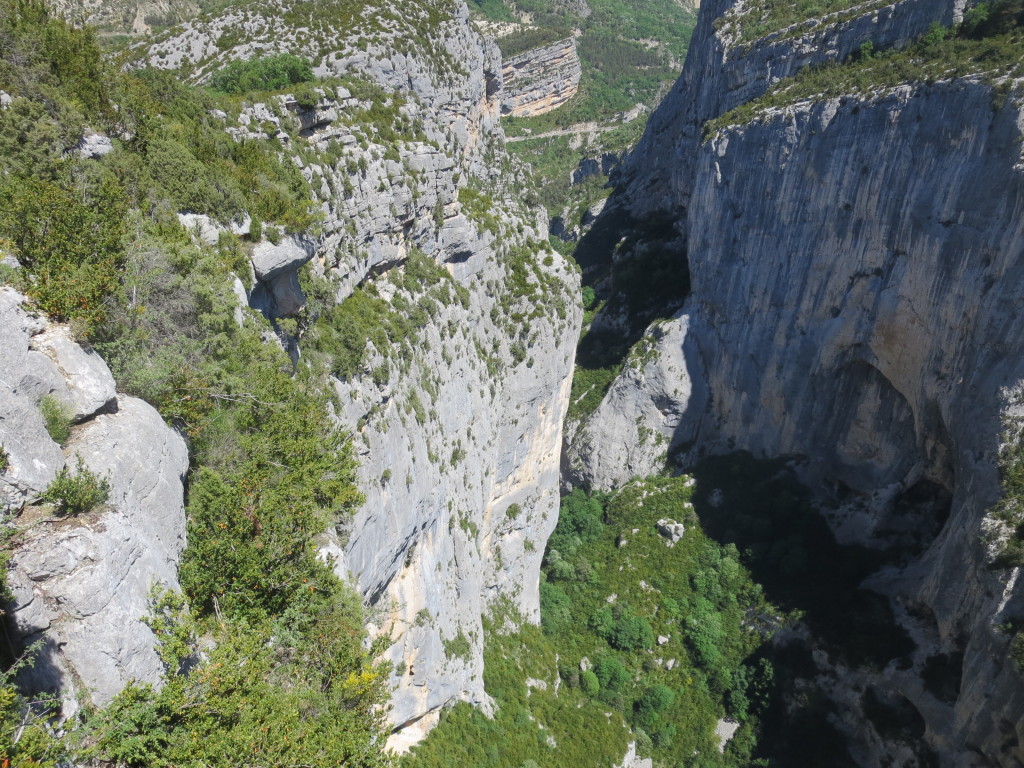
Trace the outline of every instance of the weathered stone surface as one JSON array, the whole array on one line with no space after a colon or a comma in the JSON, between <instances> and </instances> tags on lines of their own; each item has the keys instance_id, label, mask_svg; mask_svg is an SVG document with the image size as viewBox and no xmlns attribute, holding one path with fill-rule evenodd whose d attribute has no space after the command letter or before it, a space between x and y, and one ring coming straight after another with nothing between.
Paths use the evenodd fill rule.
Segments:
<instances>
[{"instance_id":1,"label":"weathered stone surface","mask_svg":"<svg viewBox=\"0 0 1024 768\"><path fill-rule=\"evenodd\" d=\"M806 479L819 487L840 482L860 499L829 518L848 540L880 546L898 511L894 500L917 486L950 495L949 516L922 542L923 552L873 576L867 585L891 598L894 613L917 644L908 669L850 670L819 659L822 684L836 703L859 763L872 766L915 747L878 731L864 714L861 693L869 685L923 717L923 742L945 765L1018 765L1024 758L1024 687L999 626L1024 616L1024 603L1016 572L991 571L983 541L985 512L1000 494L996 455L1009 393L1024 379L1024 325L1019 318L1024 267L1016 256L1024 249L1024 184L1018 139L1024 115L1014 98L994 112L991 88L975 78L881 89L870 97L818 99L760 113L749 124L732 126L700 143L704 121L763 92L777 78L825 58L842 58L863 41L895 45L962 11L962 2L895 2L848 20L776 36L742 49L731 47L727 24L716 34L711 24L732 2L706 3L682 80L658 111L632 160L626 202L633 214L675 217L692 281L685 348L686 379L707 381L707 398L698 406L675 396L668 407L680 413L677 431L693 438L692 454L745 449L764 456L798 454L808 457ZM962 659L958 692L941 701L921 681L926 659L939 653ZM609 434L621 434L635 455L637 437L607 411ZM605 402L617 401L636 369L628 366Z\"/></svg>"},{"instance_id":2,"label":"weathered stone surface","mask_svg":"<svg viewBox=\"0 0 1024 768\"><path fill-rule=\"evenodd\" d=\"M252 251L251 258L257 283L250 295L249 305L271 317L281 317L295 314L305 305L305 298L298 281L298 269L314 257L315 245L308 237L293 235L284 235L277 244L267 241L258 242Z\"/></svg>"},{"instance_id":3,"label":"weathered stone surface","mask_svg":"<svg viewBox=\"0 0 1024 768\"><path fill-rule=\"evenodd\" d=\"M43 491L68 460L46 432L38 403L48 393L74 404L82 423L73 428L67 455L82 458L86 467L109 480L111 492L106 506L76 518L57 519L49 516L49 507L31 507L13 520L19 539L9 564L8 581L15 599L9 611L16 638L27 644L41 638L45 643L33 671L21 681L33 689L59 692L66 717L78 710L78 695L104 705L130 680L158 683L162 668L153 646L153 633L138 619L148 611L147 593L153 583L177 587L176 567L185 539L183 479L189 465L184 439L165 425L158 413L143 401L124 396L113 401L113 382L103 360L72 342L67 328L30 316L21 304L23 297L9 289L0 289L0 357L8 366L8 373L0 377L0 439L10 463L0 479L5 511L16 513Z\"/></svg>"},{"instance_id":4,"label":"weathered stone surface","mask_svg":"<svg viewBox=\"0 0 1024 768\"><path fill-rule=\"evenodd\" d=\"M5 512L18 508L25 499L36 495L47 487L64 462L60 447L50 439L38 406L39 401L44 395L59 391L67 392L65 382L51 359L30 349L31 337L46 328L46 321L30 316L22 306L23 297L11 288L0 288L0 360L4 360L4 368L0 373L0 443L8 457L8 466L0 476L0 491Z\"/></svg>"},{"instance_id":5,"label":"weathered stone surface","mask_svg":"<svg viewBox=\"0 0 1024 768\"><path fill-rule=\"evenodd\" d=\"M582 70L576 48L575 36L509 58L503 62L503 91L501 108L502 114L514 117L536 116L552 111L566 102L577 92Z\"/></svg>"},{"instance_id":6,"label":"weathered stone surface","mask_svg":"<svg viewBox=\"0 0 1024 768\"><path fill-rule=\"evenodd\" d=\"M627 748L627 752L622 761L616 768L653 768L653 762L651 758L641 758L637 755L635 742L630 742Z\"/></svg>"},{"instance_id":7,"label":"weathered stone surface","mask_svg":"<svg viewBox=\"0 0 1024 768\"><path fill-rule=\"evenodd\" d=\"M619 153L611 152L604 152L596 157L586 157L580 160L579 164L570 174L570 184L579 184L589 178L600 175L607 176L620 164L622 158Z\"/></svg>"},{"instance_id":8,"label":"weathered stone surface","mask_svg":"<svg viewBox=\"0 0 1024 768\"><path fill-rule=\"evenodd\" d=\"M743 0L707 0L702 4L682 75L656 111L651 115L645 134L624 165L623 174L630 179L627 208L639 219L656 212L679 215L686 210L695 177L693 166L704 123L764 93L772 85L806 67L845 59L869 40L878 49L902 45L928 30L932 23L949 24L962 3L955 0L900 0L880 7L864 4L862 14L847 19L845 13L827 17L825 23L795 26L745 47L736 45L737 31L730 25L716 31L714 22L731 10L751 5Z\"/></svg>"},{"instance_id":9,"label":"weathered stone surface","mask_svg":"<svg viewBox=\"0 0 1024 768\"><path fill-rule=\"evenodd\" d=\"M115 413L101 415L78 429L68 451L83 458L88 469L108 478L112 489L106 507L79 517L60 520L33 516L12 558L8 578L16 598L11 613L14 627L26 643L44 636L42 656L25 682L33 688L61 692L66 717L77 709L76 695L88 696L97 706L107 704L129 680L157 683L164 669L154 649L155 637L141 619L149 610L148 590L155 584L177 589L177 563L184 544L183 479L189 463L183 439L167 427L153 408L138 399L121 397Z\"/></svg>"},{"instance_id":10,"label":"weathered stone surface","mask_svg":"<svg viewBox=\"0 0 1024 768\"><path fill-rule=\"evenodd\" d=\"M269 281L286 271L295 271L314 256L314 244L308 239L293 235L284 235L277 244L266 240L257 243L253 249L251 259L258 280Z\"/></svg>"},{"instance_id":11,"label":"weathered stone surface","mask_svg":"<svg viewBox=\"0 0 1024 768\"><path fill-rule=\"evenodd\" d=\"M665 466L669 452L681 445L693 441L708 398L708 386L700 350L689 334L691 316L681 313L673 319L653 325L635 348L596 412L573 432L567 446L568 476L574 482L606 490L622 486L632 478L656 473Z\"/></svg>"},{"instance_id":12,"label":"weathered stone surface","mask_svg":"<svg viewBox=\"0 0 1024 768\"><path fill-rule=\"evenodd\" d=\"M69 19L82 19L106 31L112 31L124 34L142 35L150 32L152 25L169 25L190 17L197 13L200 7L192 0L54 0L53 7Z\"/></svg>"},{"instance_id":13,"label":"weathered stone surface","mask_svg":"<svg viewBox=\"0 0 1024 768\"><path fill-rule=\"evenodd\" d=\"M673 545L679 541L685 533L685 525L672 519L664 518L658 520L656 526L658 533L666 539L669 545Z\"/></svg>"},{"instance_id":14,"label":"weathered stone surface","mask_svg":"<svg viewBox=\"0 0 1024 768\"><path fill-rule=\"evenodd\" d=\"M107 135L92 133L83 136L74 149L78 152L81 157L88 159L97 159L113 151L114 148L111 140Z\"/></svg>"},{"instance_id":15,"label":"weathered stone surface","mask_svg":"<svg viewBox=\"0 0 1024 768\"><path fill-rule=\"evenodd\" d=\"M75 342L68 326L51 325L44 331L34 336L30 343L31 348L47 356L54 364L63 381L56 382L47 394L52 394L66 406L75 421L84 421L112 403L116 396L114 379L106 364L95 351L85 349Z\"/></svg>"}]
</instances>

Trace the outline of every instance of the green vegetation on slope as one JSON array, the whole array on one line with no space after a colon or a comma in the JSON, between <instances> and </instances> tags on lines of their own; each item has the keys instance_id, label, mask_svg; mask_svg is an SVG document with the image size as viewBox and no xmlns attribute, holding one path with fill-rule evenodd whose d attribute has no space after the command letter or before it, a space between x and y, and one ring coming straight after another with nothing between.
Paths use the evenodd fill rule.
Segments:
<instances>
[{"instance_id":1,"label":"green vegetation on slope","mask_svg":"<svg viewBox=\"0 0 1024 768\"><path fill-rule=\"evenodd\" d=\"M889 0L839 0L757 0L746 4L738 11L735 6L716 21L716 28L721 29L727 26L738 28L740 43L747 43L795 25L798 32L818 19L828 16L827 23L833 23L853 15L861 15L875 8L889 4Z\"/></svg>"},{"instance_id":2,"label":"green vegetation on slope","mask_svg":"<svg viewBox=\"0 0 1024 768\"><path fill-rule=\"evenodd\" d=\"M755 755L773 765L804 765L855 766L846 751L844 740L828 720L836 705L814 681L819 671L813 659L814 647L846 666L882 670L889 664L908 665L915 643L895 622L888 599L859 585L885 562L885 553L857 546L839 546L821 514L815 509L810 491L799 483L791 466L783 459L764 461L743 452L704 460L693 470L697 481L694 503L707 534L724 546L734 545L743 555L742 561L772 604L792 615L799 616L810 631L813 647L793 636L784 644L774 644L768 655L775 669L776 692L763 716L764 725Z\"/></svg>"},{"instance_id":3,"label":"green vegetation on slope","mask_svg":"<svg viewBox=\"0 0 1024 768\"><path fill-rule=\"evenodd\" d=\"M20 285L49 315L75 323L81 335L92 336L108 315L108 297L116 292L132 243L143 229L161 226L177 209L206 214L225 222L246 215L292 229L303 229L315 223L308 184L293 163L284 161L272 142L235 142L211 113L218 108L238 109L208 93L183 85L177 75L149 70L122 73L104 63L89 29L79 30L49 16L38 0L5 0L0 19L0 88L14 98L0 114L0 238L8 238L25 270ZM88 130L102 130L125 137L100 161L83 160L73 148Z\"/></svg>"},{"instance_id":4,"label":"green vegetation on slope","mask_svg":"<svg viewBox=\"0 0 1024 768\"><path fill-rule=\"evenodd\" d=\"M130 684L107 709L65 724L64 746L54 743L44 724L46 701L31 705L18 697L8 673L0 686L0 755L20 765L50 765L68 748L79 758L120 766L385 765L382 744L388 671L371 660L380 648L365 650L361 600L317 556L315 541L329 529L344 522L360 502L350 441L331 420L326 365L295 367L282 349L264 338L274 331L263 318L240 308L233 292L234 272L248 276L243 239L225 233L216 245L197 244L179 224L176 212L189 209L225 221L246 215L294 230L315 225L308 183L275 141L234 141L214 111L238 114L239 102L182 84L178 75L150 71L122 73L104 63L89 30L78 30L49 15L38 0L0 0L0 87L14 98L0 113L0 234L23 266L10 278L51 316L72 321L109 363L120 390L146 399L190 438L191 460L187 501L188 544L179 570L183 594L155 594L151 624L161 640L166 675L160 690ZM80 471L59 476L47 495L68 514L81 513L104 498L103 482ZM88 128L118 137L102 159L82 159L72 149ZM16 718L30 726L18 740L9 725ZM57 413L50 428L63 426Z\"/></svg>"},{"instance_id":5,"label":"green vegetation on slope","mask_svg":"<svg viewBox=\"0 0 1024 768\"><path fill-rule=\"evenodd\" d=\"M805 99L847 95L869 97L906 83L927 83L978 75L996 86L996 100L1004 98L1013 79L1024 73L1024 4L1019 0L999 0L993 3L984 3L967 14L963 24L954 29L935 26L912 45L902 50L877 51L868 43L848 61L801 70L796 76L781 81L765 94L707 123L703 129L706 138L729 126L748 124L772 108L786 107Z\"/></svg>"},{"instance_id":6,"label":"green vegetation on slope","mask_svg":"<svg viewBox=\"0 0 1024 768\"><path fill-rule=\"evenodd\" d=\"M720 547L703 535L689 503L692 483L685 477L636 480L614 496L587 496L578 490L563 500L559 522L546 550L541 595L542 631L527 625L510 634L508 626L522 623L497 611L487 630L485 683L498 708L493 721L464 705L456 706L405 763L409 768L426 768L453 763L469 766L563 765L570 766L610 765L620 760L628 740L636 740L639 750L666 765L748 765L757 727L757 714L769 698L772 676L771 664L752 655L765 638L761 618L772 613L741 563L735 547ZM722 755L713 733L718 718L735 717L742 727ZM655 526L664 517L686 525L682 538L671 548Z\"/></svg>"}]
</instances>

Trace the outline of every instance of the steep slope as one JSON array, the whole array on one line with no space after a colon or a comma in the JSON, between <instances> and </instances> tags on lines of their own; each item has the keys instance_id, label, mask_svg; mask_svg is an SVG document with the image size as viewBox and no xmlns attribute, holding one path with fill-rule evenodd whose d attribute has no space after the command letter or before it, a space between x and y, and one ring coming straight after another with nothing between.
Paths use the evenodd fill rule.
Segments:
<instances>
[{"instance_id":1,"label":"steep slope","mask_svg":"<svg viewBox=\"0 0 1024 768\"><path fill-rule=\"evenodd\" d=\"M22 681L36 690L60 691L66 716L74 715L80 703L104 706L130 680L157 683L163 670L150 629L140 619L147 611L150 586L178 587L177 568L185 542L184 477L189 463L184 439L164 423L155 409L139 399L116 394L113 377L99 356L72 341L68 328L31 316L22 303L26 298L7 288L0 289L0 347L7 367L0 394L0 442L4 457L0 490L5 521L22 510L26 502L34 505L13 521L15 548L6 582L12 594L11 620L16 642L44 642L33 669L22 672ZM110 482L107 504L80 516L58 515L51 505L39 505L39 498L63 471L77 477L84 467ZM51 438L41 403L57 402L75 423L63 447Z\"/></svg>"},{"instance_id":2,"label":"steep slope","mask_svg":"<svg viewBox=\"0 0 1024 768\"><path fill-rule=\"evenodd\" d=\"M642 230L644 218L671 219L675 238L667 243L693 284L681 314L663 336L676 342L630 363L568 449L576 476L600 488L620 484L632 474L660 469L667 454L644 446L653 435L684 462L703 454L745 449L764 456L806 456L805 478L834 501L830 519L840 538L888 551L891 563L866 583L886 596L916 644L911 663L870 671L819 659L819 679L836 703L860 764L920 764L929 748L942 765L1019 765L1024 756L1024 682L1007 649L1022 606L1016 570L991 570L987 510L1001 495L998 451L1022 376L1023 329L1015 309L1021 301L1021 208L1024 203L1019 143L1024 117L1013 77L1019 77L1020 42L1009 42L1005 58L956 59L949 48L936 48L934 69L926 46L891 57L873 69L871 54L796 86L776 82L814 64L847 60L867 42L876 50L905 46L932 26L961 18L962 2L840 4L832 15L749 38L742 30L762 13L757 3L705 3L683 77L652 120L630 164L620 206ZM885 728L871 704L880 700L911 713L908 732ZM625 441L626 466L609 466L602 446ZM945 685L930 677L942 659L953 660Z\"/></svg>"},{"instance_id":3,"label":"steep slope","mask_svg":"<svg viewBox=\"0 0 1024 768\"><path fill-rule=\"evenodd\" d=\"M311 255L313 272L328 280L339 305L354 292L382 297L396 314L414 313L411 336L373 343L358 363L343 371L336 385L339 420L356 434L365 504L349 528L326 547L379 612L375 627L392 641L387 655L397 666L392 718L398 728L418 724L394 744L417 739L451 700L466 699L488 706L482 686L482 617L496 599L509 600L525 616L538 620L537 575L544 542L557 519L558 446L567 399L573 340L579 323L576 280L561 257L546 248L543 219L513 198L514 170L505 156L498 120L501 70L496 48L472 31L464 5L416 3L404 12L363 9L353 26L307 30L275 3L255 3L157 40L149 49L153 65L192 67L198 78L232 58L260 50L306 52L305 35L321 35L318 73L365 77L402 100L393 126L414 126L396 137L350 116L362 104L341 88L305 109L288 100L250 109L241 133L249 135L270 123L283 127L324 212L324 227L307 253L273 276L278 284ZM316 349L316 327L298 348ZM249 301L266 309L258 284ZM234 47L213 44L233 34ZM523 515L505 514L514 505ZM355 13L341 4L336 12Z\"/></svg>"},{"instance_id":4,"label":"steep slope","mask_svg":"<svg viewBox=\"0 0 1024 768\"><path fill-rule=\"evenodd\" d=\"M120 536L121 528L93 515L69 520L14 554L12 580L26 635L50 626L52 641L112 662L109 676L69 671L103 705L133 676L141 683L175 678L162 692L134 689L109 712L104 759L124 759L121 706L158 710L205 675L176 653L197 652L195 631L215 637L219 654L259 654L271 672L248 683L300 698L327 693L359 722L331 743L372 763L384 759L375 741L380 668L363 662L368 648L393 662L391 719L400 730L394 745L416 740L455 699L489 705L482 683L482 618L497 603L534 622L539 619L538 578L544 542L557 520L559 447L580 314L578 275L546 242L544 215L517 199L526 179L506 154L500 125L501 69L497 47L476 34L462 3L414 1L401 4L246 2L187 23L135 49L134 67L163 67L101 82L105 71L89 34L76 34L35 5L26 7L36 39L7 34L0 41L28 62L32 48L66 65L60 40L75 39L88 66L3 68L2 134L20 147L41 121L50 137L39 153L10 152L10 184L0 185L8 207L35 205L33 174L49 197L38 216L44 224L67 207L87 223L107 199L78 192L100 178L113 192L87 233L111 231L106 253L86 242L79 265L58 263L66 251L24 236L26 216L3 212L0 223L19 257L0 274L38 297L49 288L67 317L76 318L78 296L37 275L103 261L105 283L81 302L121 387L148 397L190 440L188 544L180 568L181 585L209 625L197 631L174 605L158 607L167 632L186 641L156 656L152 633L138 619L148 611L151 580L176 588L175 567L184 542L157 532L150 541L102 549L103 531ZM39 438L41 383L30 387L10 439L12 476L35 472L7 511L21 513L64 463L59 448ZM110 475L116 510L131 519L144 493L148 475L109 449L108 413L74 433L87 465ZM233 62L273 60L275 53L309 57L319 78L303 72L293 87L263 85L215 96L178 81L206 82ZM115 610L78 605L74 585L95 578L116 588L124 576L123 559L136 566ZM301 663L302 653L324 654L324 642L345 645L332 680L281 690L280 681L321 672ZM361 614L323 573L325 563L358 588L370 609L372 636L360 652L360 633L346 623ZM163 426L178 475L166 498L179 504L173 530L180 528L184 440ZM82 647L82 632L112 615L139 626L139 638L95 632ZM49 73L65 102L78 108L47 112L36 73ZM53 574L40 565L42 551L60 546L69 553ZM94 85L96 107L79 98L67 70ZM252 734L220 724L216 733L246 745ZM179 745L193 738L187 718L174 718ZM354 467L345 435L352 435L360 494L348 483ZM79 230L68 226L56 242L77 247ZM41 682L72 699L66 678ZM119 397L118 419L133 413L134 399ZM60 601L72 606L72 618L46 612ZM21 450L25 444L47 454L39 464ZM318 621L335 622L330 632L312 631ZM151 578L147 569L154 558L165 567ZM158 750L143 760L176 760Z\"/></svg>"}]
</instances>

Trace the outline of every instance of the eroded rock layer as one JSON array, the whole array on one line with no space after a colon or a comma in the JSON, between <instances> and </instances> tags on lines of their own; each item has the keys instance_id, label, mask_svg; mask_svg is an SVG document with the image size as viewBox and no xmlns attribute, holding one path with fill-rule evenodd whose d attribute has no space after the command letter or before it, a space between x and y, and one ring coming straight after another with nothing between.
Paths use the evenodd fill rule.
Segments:
<instances>
[{"instance_id":1,"label":"eroded rock layer","mask_svg":"<svg viewBox=\"0 0 1024 768\"><path fill-rule=\"evenodd\" d=\"M576 94L581 76L581 67L574 36L560 41L510 57L503 62L503 87L501 113L513 117L527 117L541 115L556 109Z\"/></svg>"}]
</instances>

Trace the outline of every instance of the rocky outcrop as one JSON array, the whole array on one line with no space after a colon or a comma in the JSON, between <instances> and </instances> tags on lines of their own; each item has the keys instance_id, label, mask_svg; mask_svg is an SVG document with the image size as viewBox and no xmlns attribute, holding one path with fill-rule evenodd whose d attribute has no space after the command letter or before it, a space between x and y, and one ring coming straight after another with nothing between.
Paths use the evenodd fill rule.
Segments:
<instances>
[{"instance_id":1,"label":"rocky outcrop","mask_svg":"<svg viewBox=\"0 0 1024 768\"><path fill-rule=\"evenodd\" d=\"M928 30L933 23L948 24L961 12L966 0L904 0L888 3L864 3L853 7L861 13L840 12L790 26L747 45L739 45L739 29L745 12L757 7L757 3L741 0L708 0L702 5L682 75L650 119L644 135L623 170L628 181L627 206L636 218L671 211L683 220L695 179L694 163L705 123L763 94L772 85L806 67L844 60L866 42L871 42L878 50L901 46Z\"/></svg>"},{"instance_id":2,"label":"rocky outcrop","mask_svg":"<svg viewBox=\"0 0 1024 768\"><path fill-rule=\"evenodd\" d=\"M580 484L587 483L595 489L608 490L622 486L634 477L654 474L666 466L670 454L694 442L699 422L697 415L704 412L708 399L707 381L699 349L688 333L690 321L689 315L679 315L671 320L653 325L634 348L598 409L572 436L567 448L569 478Z\"/></svg>"},{"instance_id":3,"label":"rocky outcrop","mask_svg":"<svg viewBox=\"0 0 1024 768\"><path fill-rule=\"evenodd\" d=\"M581 67L574 36L563 40L513 56L503 62L503 85L501 114L513 117L526 117L544 114L557 108L567 101L577 92L581 75Z\"/></svg>"},{"instance_id":4,"label":"rocky outcrop","mask_svg":"<svg viewBox=\"0 0 1024 768\"><path fill-rule=\"evenodd\" d=\"M574 185L579 184L589 178L596 176L609 176L614 169L618 167L622 159L622 155L614 152L603 152L599 156L582 158L577 166L570 174L570 184Z\"/></svg>"},{"instance_id":5,"label":"rocky outcrop","mask_svg":"<svg viewBox=\"0 0 1024 768\"><path fill-rule=\"evenodd\" d=\"M946 765L1019 765L1024 759L1024 681L1007 654L1009 636L1000 628L1024 616L1017 571L990 571L985 543L985 512L1000 495L997 451L1003 432L1003 414L1024 375L1024 327L1015 308L1021 303L1024 190L1019 140L1024 113L1017 98L997 99L983 77L901 85L862 96L822 97L760 111L748 123L728 126L702 141L705 121L764 92L777 78L825 58L842 59L862 42L898 46L936 21L948 22L964 8L956 2L870 4L864 12L792 28L743 46L735 45L730 20L743 4L705 2L684 76L655 116L630 162L622 205L637 217L670 216L682 236L678 269L689 269L693 289L683 308L686 338L639 366L630 363L568 449L581 478L601 487L622 481L600 454L620 439L623 460L639 473L656 469L660 458L645 446L635 420L676 440L684 463L704 453L746 449L763 456L797 454L807 457L805 478L818 489L844 488L848 501L829 518L843 540L887 548L894 530L916 529L919 549L869 579L867 586L889 596L895 615L917 645L908 666L891 665L879 671L845 669L819 657L820 672L861 765L876 765L898 754L909 766L918 747ZM919 742L892 740L863 714L868 692L920 718ZM909 518L899 499L922 488L937 488L951 500L926 519ZM935 659L953 659L955 686L941 693L922 681Z\"/></svg>"},{"instance_id":6,"label":"rocky outcrop","mask_svg":"<svg viewBox=\"0 0 1024 768\"><path fill-rule=\"evenodd\" d=\"M317 72L372 81L381 92L356 98L357 88L335 83L321 87L315 104L286 97L246 105L237 121L225 118L225 130L240 138L274 136L287 147L311 185L323 218L308 267L317 277L330 281L338 301L359 289L380 297L400 314L419 316L413 335L392 349L368 349L359 371L336 381L338 420L352 432L360 463L360 486L367 500L350 525L323 542L324 553L335 558L339 575L354 580L374 610L372 633L392 641L385 655L395 663L392 746L402 749L425 735L446 704L462 699L490 708L483 686L482 617L500 600L531 621L539 620L538 572L545 541L557 519L561 425L567 405L574 347L581 319L578 278L562 257L547 248L544 215L519 203L515 168L507 157L498 118L501 77L498 48L473 32L464 4L451 16L410 27L418 5L412 2L383 36L359 42L374 18L370 11L351 29L329 31ZM261 51L309 52L277 2L259 2L190 24L154 44L146 55L153 63L191 67L198 80L222 62ZM306 250L290 248L295 258L271 259L262 243L252 252L257 282L247 299L262 309L260 281L280 284L304 260ZM413 255L444 269L437 292L404 275ZM221 50L214 42L235 29L238 46ZM268 315L286 315L279 297Z\"/></svg>"},{"instance_id":7,"label":"rocky outcrop","mask_svg":"<svg viewBox=\"0 0 1024 768\"><path fill-rule=\"evenodd\" d=\"M196 14L200 6L192 0L54 0L51 6L65 17L73 21L83 20L105 32L140 35L149 33L154 26L164 26L179 22Z\"/></svg>"},{"instance_id":8,"label":"rocky outcrop","mask_svg":"<svg viewBox=\"0 0 1024 768\"><path fill-rule=\"evenodd\" d=\"M114 380L101 358L73 342L66 328L32 316L21 304L22 297L10 289L0 289L0 355L10 366L0 381L0 442L7 458L0 479L5 512L16 536L7 578L13 597L8 612L16 640L26 645L41 641L35 663L22 680L30 689L59 692L66 717L76 712L81 699L103 706L130 680L158 683L163 671L150 629L140 620L149 610L149 590L158 584L177 589L177 563L185 542L183 479L189 465L185 443L148 404L134 398L114 395ZM71 517L55 517L52 507L35 502L65 465L74 474L79 462L111 484L107 503L94 511ZM78 423L63 450L48 435L38 402L46 395L56 399Z\"/></svg>"}]
</instances>

